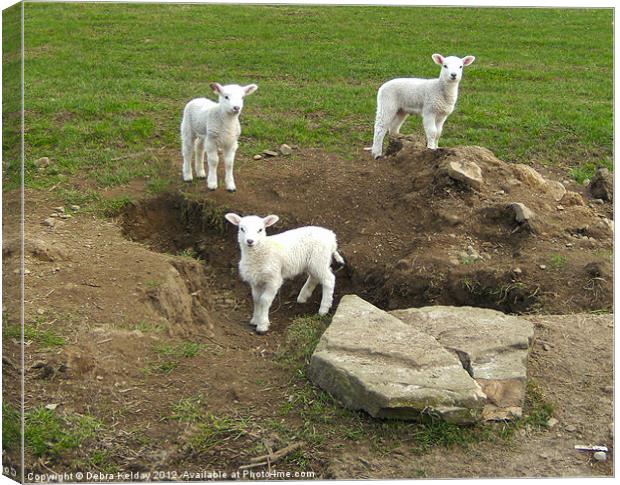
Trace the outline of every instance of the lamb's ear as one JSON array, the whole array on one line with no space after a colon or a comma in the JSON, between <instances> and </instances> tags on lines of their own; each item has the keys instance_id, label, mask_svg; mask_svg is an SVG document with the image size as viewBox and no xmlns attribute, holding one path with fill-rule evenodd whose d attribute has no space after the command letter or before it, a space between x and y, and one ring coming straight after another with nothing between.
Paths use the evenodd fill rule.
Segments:
<instances>
[{"instance_id":1,"label":"lamb's ear","mask_svg":"<svg viewBox=\"0 0 620 485\"><path fill-rule=\"evenodd\" d=\"M279 216L275 215L269 215L264 218L263 219L263 220L265 227L269 227L273 225L279 220Z\"/></svg>"},{"instance_id":2,"label":"lamb's ear","mask_svg":"<svg viewBox=\"0 0 620 485\"><path fill-rule=\"evenodd\" d=\"M234 213L226 213L224 217L231 223L236 226L238 226L241 220L241 217L238 215Z\"/></svg>"},{"instance_id":3,"label":"lamb's ear","mask_svg":"<svg viewBox=\"0 0 620 485\"><path fill-rule=\"evenodd\" d=\"M222 87L219 83L214 82L209 84L214 93L219 94L221 93Z\"/></svg>"},{"instance_id":4,"label":"lamb's ear","mask_svg":"<svg viewBox=\"0 0 620 485\"><path fill-rule=\"evenodd\" d=\"M475 56L467 56L462 59L462 61L464 66L467 66L473 63L475 59Z\"/></svg>"},{"instance_id":5,"label":"lamb's ear","mask_svg":"<svg viewBox=\"0 0 620 485\"><path fill-rule=\"evenodd\" d=\"M251 94L257 90L258 88L259 87L255 84L250 84L245 86L241 89L243 89L246 96Z\"/></svg>"},{"instance_id":6,"label":"lamb's ear","mask_svg":"<svg viewBox=\"0 0 620 485\"><path fill-rule=\"evenodd\" d=\"M444 57L440 54L436 53L432 55L432 58L436 64L441 65L443 65L444 61Z\"/></svg>"}]
</instances>

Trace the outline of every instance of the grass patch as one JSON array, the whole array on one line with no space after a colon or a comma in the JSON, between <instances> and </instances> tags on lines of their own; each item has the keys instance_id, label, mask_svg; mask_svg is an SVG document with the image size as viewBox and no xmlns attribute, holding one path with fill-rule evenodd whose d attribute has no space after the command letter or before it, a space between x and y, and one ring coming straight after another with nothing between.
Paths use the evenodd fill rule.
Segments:
<instances>
[{"instance_id":1,"label":"grass patch","mask_svg":"<svg viewBox=\"0 0 620 485\"><path fill-rule=\"evenodd\" d=\"M67 450L77 448L86 440L95 436L98 430L102 429L102 423L93 416L68 415L62 417L47 409L40 407L27 412L25 416L25 439L26 447L37 457L57 457Z\"/></svg>"},{"instance_id":2,"label":"grass patch","mask_svg":"<svg viewBox=\"0 0 620 485\"><path fill-rule=\"evenodd\" d=\"M25 341L32 341L42 348L51 348L64 345L65 342L64 338L56 334L53 330L42 328L43 324L41 323L26 323L24 326L24 337ZM21 339L21 326L17 324L8 324L3 327L3 338L13 338L19 340Z\"/></svg>"},{"instance_id":3,"label":"grass patch","mask_svg":"<svg viewBox=\"0 0 620 485\"><path fill-rule=\"evenodd\" d=\"M554 269L558 270L563 268L567 266L568 261L566 257L566 256L559 254L552 254L550 257L550 265L552 269Z\"/></svg>"},{"instance_id":4,"label":"grass patch","mask_svg":"<svg viewBox=\"0 0 620 485\"><path fill-rule=\"evenodd\" d=\"M98 199L96 204L94 208L95 213L99 214L106 217L114 217L119 215L126 207L134 202L130 196L126 195L122 195L117 197L111 198L104 198Z\"/></svg>"},{"instance_id":5,"label":"grass patch","mask_svg":"<svg viewBox=\"0 0 620 485\"><path fill-rule=\"evenodd\" d=\"M570 169L570 175L577 183L582 184L587 180L591 180L595 172L599 168L607 168L611 172L613 172L613 161L610 159L604 159L599 162L591 161L587 161L580 164Z\"/></svg>"},{"instance_id":6,"label":"grass patch","mask_svg":"<svg viewBox=\"0 0 620 485\"><path fill-rule=\"evenodd\" d=\"M581 166L583 160L611 161L613 154L613 9L402 7L366 6L108 4L30 3L25 4L25 151L26 185L31 188L67 186L75 176L86 177L100 186L123 185L136 178L149 177L148 191L164 190L166 176L157 154L172 147L180 161L179 123L184 102L194 97L211 95L208 81L259 83L259 91L248 99L243 113L240 158L286 143L328 150L349 159L371 142L377 88L388 79L403 76L436 77L439 69L429 58L439 44L444 54L476 54L476 62L465 72L457 109L448 122L442 140L443 146L484 145L504 160ZM19 96L6 103L4 188L18 187ZM412 116L402 131L423 136L420 119ZM47 155L54 163L44 171L35 169L34 160ZM5 62L6 72L20 72L19 56L13 56ZM558 47L573 54L569 71L562 56L556 56ZM219 19L219 29L204 29L214 17ZM186 49L187 45L209 45L199 52ZM398 55L386 56L384 46L389 44ZM18 37L6 52L19 49ZM204 78L204 67L209 66L209 79Z\"/></svg>"},{"instance_id":7,"label":"grass patch","mask_svg":"<svg viewBox=\"0 0 620 485\"><path fill-rule=\"evenodd\" d=\"M164 192L169 189L171 182L172 181L157 177L149 180L146 185L146 189L148 193L155 195Z\"/></svg>"},{"instance_id":8,"label":"grass patch","mask_svg":"<svg viewBox=\"0 0 620 485\"><path fill-rule=\"evenodd\" d=\"M305 369L308 365L312 354L321 336L327 327L327 317L321 317L317 315L310 316L298 317L288 326L286 335L283 343L276 352L276 359L279 364L284 367L293 370L295 374L301 377L305 376Z\"/></svg>"},{"instance_id":9,"label":"grass patch","mask_svg":"<svg viewBox=\"0 0 620 485\"><path fill-rule=\"evenodd\" d=\"M171 418L177 420L185 422L197 422L204 418L205 414L204 409L204 399L202 395L191 397L180 400L172 406L172 413Z\"/></svg>"},{"instance_id":10,"label":"grass patch","mask_svg":"<svg viewBox=\"0 0 620 485\"><path fill-rule=\"evenodd\" d=\"M10 404L3 402L2 405L2 445L5 450L15 451L19 449L21 444L21 419L19 410L14 407Z\"/></svg>"},{"instance_id":11,"label":"grass patch","mask_svg":"<svg viewBox=\"0 0 620 485\"><path fill-rule=\"evenodd\" d=\"M220 416L211 414L207 414L197 423L193 432L187 440L188 445L195 451L203 452L215 447L225 441L228 443L233 442L247 435L251 422L250 418L244 417Z\"/></svg>"},{"instance_id":12,"label":"grass patch","mask_svg":"<svg viewBox=\"0 0 620 485\"><path fill-rule=\"evenodd\" d=\"M184 342L176 344L159 344L154 346L153 350L156 355L155 361L151 360L144 369L145 373L158 373L169 374L181 364L181 360L195 357L200 350L201 344L190 342Z\"/></svg>"}]
</instances>

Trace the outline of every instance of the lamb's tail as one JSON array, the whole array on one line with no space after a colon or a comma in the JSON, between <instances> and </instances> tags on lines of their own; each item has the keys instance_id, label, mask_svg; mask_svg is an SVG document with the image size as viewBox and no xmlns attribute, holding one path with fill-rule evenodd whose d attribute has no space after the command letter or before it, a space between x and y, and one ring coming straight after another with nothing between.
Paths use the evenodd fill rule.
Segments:
<instances>
[{"instance_id":1,"label":"lamb's tail","mask_svg":"<svg viewBox=\"0 0 620 485\"><path fill-rule=\"evenodd\" d=\"M336 249L332 254L333 259L342 267L346 266L346 263L344 259L339 253Z\"/></svg>"}]
</instances>

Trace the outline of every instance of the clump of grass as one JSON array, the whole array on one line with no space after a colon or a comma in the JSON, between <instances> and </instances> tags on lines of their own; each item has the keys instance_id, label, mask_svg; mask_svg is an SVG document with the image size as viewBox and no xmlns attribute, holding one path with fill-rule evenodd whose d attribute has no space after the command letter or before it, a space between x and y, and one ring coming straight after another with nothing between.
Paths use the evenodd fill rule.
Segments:
<instances>
[{"instance_id":1,"label":"clump of grass","mask_svg":"<svg viewBox=\"0 0 620 485\"><path fill-rule=\"evenodd\" d=\"M16 450L20 447L21 439L21 425L20 412L10 404L3 402L2 405L2 446L7 450Z\"/></svg>"},{"instance_id":2,"label":"clump of grass","mask_svg":"<svg viewBox=\"0 0 620 485\"><path fill-rule=\"evenodd\" d=\"M613 161L610 159L604 159L599 162L589 161L583 163L570 169L570 175L578 184L583 184L585 180L591 180L597 168L601 167L606 168L611 172L613 172Z\"/></svg>"},{"instance_id":3,"label":"clump of grass","mask_svg":"<svg viewBox=\"0 0 620 485\"><path fill-rule=\"evenodd\" d=\"M550 258L550 264L551 268L556 269L561 269L565 267L566 267L568 261L567 260L566 256L564 256L560 254L552 254Z\"/></svg>"},{"instance_id":4,"label":"clump of grass","mask_svg":"<svg viewBox=\"0 0 620 485\"><path fill-rule=\"evenodd\" d=\"M100 199L95 205L95 209L94 209L96 213L106 217L113 217L117 216L129 205L133 203L133 199L127 195L122 195L114 198L104 199Z\"/></svg>"},{"instance_id":5,"label":"clump of grass","mask_svg":"<svg viewBox=\"0 0 620 485\"><path fill-rule=\"evenodd\" d=\"M57 335L50 329L41 328L43 324L36 323L24 324L24 341L32 341L43 348L49 348L64 345L65 341L63 337ZM3 326L3 336L17 339L21 339L21 326L17 324L12 324Z\"/></svg>"},{"instance_id":6,"label":"clump of grass","mask_svg":"<svg viewBox=\"0 0 620 485\"><path fill-rule=\"evenodd\" d=\"M166 329L166 325L162 323L152 323L145 320L141 320L134 325L135 329L145 333L155 332L156 333L161 333Z\"/></svg>"},{"instance_id":7,"label":"clump of grass","mask_svg":"<svg viewBox=\"0 0 620 485\"><path fill-rule=\"evenodd\" d=\"M169 187L171 182L170 180L157 177L152 178L147 182L146 187L147 192L151 194L158 194L166 191Z\"/></svg>"},{"instance_id":8,"label":"clump of grass","mask_svg":"<svg viewBox=\"0 0 620 485\"><path fill-rule=\"evenodd\" d=\"M204 418L197 423L193 432L189 437L187 441L189 446L196 451L206 451L220 444L224 441L228 443L233 442L247 435L252 420L248 417L219 416L212 414L207 414Z\"/></svg>"},{"instance_id":9,"label":"clump of grass","mask_svg":"<svg viewBox=\"0 0 620 485\"><path fill-rule=\"evenodd\" d=\"M167 374L171 372L180 365L180 359L187 358L191 358L196 356L201 348L200 344L192 342L185 342L177 344L160 344L155 346L153 350L157 356L156 361L149 363L145 369L146 373L154 372Z\"/></svg>"},{"instance_id":10,"label":"clump of grass","mask_svg":"<svg viewBox=\"0 0 620 485\"><path fill-rule=\"evenodd\" d=\"M173 419L185 422L197 422L205 417L203 406L203 395L197 395L199 396L190 397L180 400L172 406L172 419Z\"/></svg>"},{"instance_id":11,"label":"clump of grass","mask_svg":"<svg viewBox=\"0 0 620 485\"><path fill-rule=\"evenodd\" d=\"M40 457L46 456L55 457L59 456L63 451L79 447L84 441L95 436L98 430L102 429L102 423L96 418L92 416L69 415L62 417L49 410L42 407L38 407L26 413L25 418L25 445L35 456Z\"/></svg>"},{"instance_id":12,"label":"clump of grass","mask_svg":"<svg viewBox=\"0 0 620 485\"><path fill-rule=\"evenodd\" d=\"M277 362L281 365L287 368L291 368L302 377L321 336L327 327L327 317L311 316L298 317L289 325L285 339L283 343L278 349L276 353Z\"/></svg>"}]
</instances>

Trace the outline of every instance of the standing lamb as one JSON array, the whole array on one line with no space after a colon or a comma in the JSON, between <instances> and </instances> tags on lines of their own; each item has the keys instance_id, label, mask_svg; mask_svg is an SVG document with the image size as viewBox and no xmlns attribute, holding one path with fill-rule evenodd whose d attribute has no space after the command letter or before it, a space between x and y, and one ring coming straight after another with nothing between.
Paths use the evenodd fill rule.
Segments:
<instances>
[{"instance_id":1,"label":"standing lamb","mask_svg":"<svg viewBox=\"0 0 620 485\"><path fill-rule=\"evenodd\" d=\"M284 280L305 273L308 277L297 298L297 302L304 303L309 299L318 283L322 285L322 298L318 314L323 315L327 314L332 305L335 282L335 276L330 267L332 258L342 266L345 262L337 250L336 235L331 231L322 227L308 226L295 229L267 237L265 229L278 221L279 217L273 214L263 218L254 215L242 217L234 213L229 213L224 216L232 224L238 226L238 240L241 251L239 266L241 278L251 286L254 308L250 325L256 326L256 333L265 334L269 327L269 309Z\"/></svg>"},{"instance_id":2,"label":"standing lamb","mask_svg":"<svg viewBox=\"0 0 620 485\"><path fill-rule=\"evenodd\" d=\"M218 104L206 98L197 98L190 101L185 107L181 127L183 163L183 181L189 181L193 179L191 163L192 156L195 155L195 169L197 178L207 178L207 188L215 191L217 184L218 148L222 149L225 166L225 184L228 191L233 193L236 189L233 173L234 158L238 145L238 141L241 131L239 116L243 107L244 97L254 92L257 88L256 84L241 86L235 84L223 86L217 83L211 83L210 86L219 97ZM204 166L204 156L206 152L208 163L208 178L205 173Z\"/></svg>"},{"instance_id":3,"label":"standing lamb","mask_svg":"<svg viewBox=\"0 0 620 485\"><path fill-rule=\"evenodd\" d=\"M433 150L438 148L438 141L441 135L444 122L454 109L458 95L458 87L462 76L463 68L474 62L475 56L467 56L463 58L452 56L444 58L441 54L433 54L432 58L436 64L443 66L438 79L399 78L388 81L379 88L377 96L377 111L374 130L374 138L372 150L372 155L376 159L382 155L383 141L386 134L389 130L390 135L398 135L401 127L408 115L417 114L422 116L427 140L427 147Z\"/></svg>"}]
</instances>

